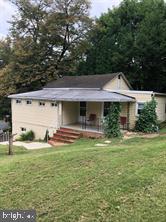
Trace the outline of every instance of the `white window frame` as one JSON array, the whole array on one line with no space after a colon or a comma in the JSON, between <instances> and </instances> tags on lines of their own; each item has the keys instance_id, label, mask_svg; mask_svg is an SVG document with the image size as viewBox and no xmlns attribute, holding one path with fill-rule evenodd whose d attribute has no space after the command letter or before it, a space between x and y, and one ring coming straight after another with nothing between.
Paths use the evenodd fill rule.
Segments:
<instances>
[{"instance_id":1,"label":"white window frame","mask_svg":"<svg viewBox=\"0 0 166 222\"><path fill-rule=\"evenodd\" d=\"M139 104L144 104L145 106L146 101L137 101L136 106L136 116L137 116L141 115L138 113L138 111Z\"/></svg>"},{"instance_id":2,"label":"white window frame","mask_svg":"<svg viewBox=\"0 0 166 222\"><path fill-rule=\"evenodd\" d=\"M32 100L26 100L26 105L32 105ZM31 103L28 103L29 102Z\"/></svg>"},{"instance_id":3,"label":"white window frame","mask_svg":"<svg viewBox=\"0 0 166 222\"><path fill-rule=\"evenodd\" d=\"M21 103L22 105L22 100L20 99L16 99L16 104L20 105ZM19 102L18 103L18 101L19 101Z\"/></svg>"},{"instance_id":4,"label":"white window frame","mask_svg":"<svg viewBox=\"0 0 166 222\"><path fill-rule=\"evenodd\" d=\"M21 132L26 132L27 131L25 127L21 127L20 130L21 128Z\"/></svg>"},{"instance_id":5,"label":"white window frame","mask_svg":"<svg viewBox=\"0 0 166 222\"><path fill-rule=\"evenodd\" d=\"M51 107L55 107L54 108L58 106L58 103L56 102L52 102L50 103ZM54 104L54 105L53 106L53 104Z\"/></svg>"},{"instance_id":6,"label":"white window frame","mask_svg":"<svg viewBox=\"0 0 166 222\"><path fill-rule=\"evenodd\" d=\"M45 107L46 103L43 101L39 101L39 106L41 107Z\"/></svg>"}]
</instances>

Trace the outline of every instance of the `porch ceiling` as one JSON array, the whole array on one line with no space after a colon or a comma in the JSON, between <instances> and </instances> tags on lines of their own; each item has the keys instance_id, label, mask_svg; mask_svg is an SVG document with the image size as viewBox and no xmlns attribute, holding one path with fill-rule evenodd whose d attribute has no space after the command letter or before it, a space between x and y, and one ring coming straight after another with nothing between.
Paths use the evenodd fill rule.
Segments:
<instances>
[{"instance_id":1,"label":"porch ceiling","mask_svg":"<svg viewBox=\"0 0 166 222\"><path fill-rule=\"evenodd\" d=\"M115 92L110 92L105 90L95 89L44 89L42 90L19 94L15 94L8 97L10 98L14 98L19 99L17 98L24 99L28 99L41 100L60 101L74 101L72 102L81 101L101 102L135 102L135 98L128 96Z\"/></svg>"}]
</instances>

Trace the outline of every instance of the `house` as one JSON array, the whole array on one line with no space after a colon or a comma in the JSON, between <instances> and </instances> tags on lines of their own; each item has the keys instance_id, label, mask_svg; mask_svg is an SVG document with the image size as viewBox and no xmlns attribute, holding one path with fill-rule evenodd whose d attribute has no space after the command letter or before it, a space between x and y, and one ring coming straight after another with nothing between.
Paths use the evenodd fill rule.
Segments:
<instances>
[{"instance_id":1,"label":"house","mask_svg":"<svg viewBox=\"0 0 166 222\"><path fill-rule=\"evenodd\" d=\"M79 130L85 133L88 132L98 132L102 134L103 129L102 128L103 119L107 114L110 106L112 102L117 102L121 104L121 111L120 120L121 128L126 129L132 129L135 127L135 123L145 102L150 101L154 97L157 102L157 110L158 120L162 122L166 120L166 94L158 93L151 91L134 91L123 73L115 73L113 74L77 76L66 76L47 84L42 90L20 94L10 95L12 107L12 121L13 133L19 135L30 130L34 131L37 139L43 139L47 130L49 130L49 134L52 135L58 130L63 127L63 128Z\"/></svg>"},{"instance_id":2,"label":"house","mask_svg":"<svg viewBox=\"0 0 166 222\"><path fill-rule=\"evenodd\" d=\"M10 129L9 128L9 123L6 122L2 120L0 120L0 134L4 132L3 131Z\"/></svg>"}]
</instances>

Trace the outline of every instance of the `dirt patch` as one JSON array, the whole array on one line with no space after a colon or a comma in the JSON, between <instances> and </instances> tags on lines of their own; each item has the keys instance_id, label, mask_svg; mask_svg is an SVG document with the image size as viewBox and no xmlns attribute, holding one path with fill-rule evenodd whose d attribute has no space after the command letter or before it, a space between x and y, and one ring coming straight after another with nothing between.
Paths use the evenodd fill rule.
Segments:
<instances>
[{"instance_id":1,"label":"dirt patch","mask_svg":"<svg viewBox=\"0 0 166 222\"><path fill-rule=\"evenodd\" d=\"M124 135L123 139L127 139L125 140L137 137L144 138L154 138L159 136L159 134L157 133L149 134L145 133L147 134L143 133L131 132L126 132Z\"/></svg>"}]
</instances>

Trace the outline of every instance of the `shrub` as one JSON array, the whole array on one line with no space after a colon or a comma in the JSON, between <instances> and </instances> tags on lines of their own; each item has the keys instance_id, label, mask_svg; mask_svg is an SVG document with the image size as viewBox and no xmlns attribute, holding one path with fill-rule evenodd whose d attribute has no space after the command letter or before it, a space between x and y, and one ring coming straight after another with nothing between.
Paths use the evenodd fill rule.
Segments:
<instances>
[{"instance_id":1,"label":"shrub","mask_svg":"<svg viewBox=\"0 0 166 222\"><path fill-rule=\"evenodd\" d=\"M136 123L136 131L138 131L146 133L150 133L157 132L158 130L158 126L156 110L157 103L154 98L149 102L147 102L142 110Z\"/></svg>"},{"instance_id":2,"label":"shrub","mask_svg":"<svg viewBox=\"0 0 166 222\"><path fill-rule=\"evenodd\" d=\"M112 103L109 110L108 115L105 117L104 122L104 132L106 137L111 138L115 137L119 137L121 136L120 127L119 118L120 120L120 114L121 108L119 103Z\"/></svg>"},{"instance_id":3,"label":"shrub","mask_svg":"<svg viewBox=\"0 0 166 222\"><path fill-rule=\"evenodd\" d=\"M20 135L20 140L23 141L33 141L35 139L35 135L33 131L29 131Z\"/></svg>"}]
</instances>

